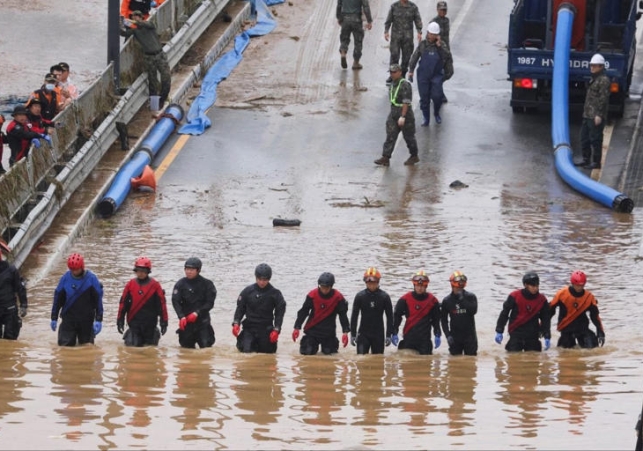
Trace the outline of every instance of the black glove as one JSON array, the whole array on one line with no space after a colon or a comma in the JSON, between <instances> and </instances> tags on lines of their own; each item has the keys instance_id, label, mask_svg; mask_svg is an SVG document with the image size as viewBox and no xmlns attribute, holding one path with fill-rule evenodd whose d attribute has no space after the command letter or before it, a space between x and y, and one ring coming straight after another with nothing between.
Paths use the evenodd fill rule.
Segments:
<instances>
[{"instance_id":1,"label":"black glove","mask_svg":"<svg viewBox=\"0 0 643 451\"><path fill-rule=\"evenodd\" d=\"M118 321L117 324L117 329L120 334L123 334L124 330L124 322L120 321Z\"/></svg>"},{"instance_id":2,"label":"black glove","mask_svg":"<svg viewBox=\"0 0 643 451\"><path fill-rule=\"evenodd\" d=\"M27 314L27 308L26 306L22 307L22 305L19 310L19 316L22 318L26 316Z\"/></svg>"},{"instance_id":3,"label":"black glove","mask_svg":"<svg viewBox=\"0 0 643 451\"><path fill-rule=\"evenodd\" d=\"M598 342L599 347L602 347L605 343L605 334L603 331L599 330L597 330L597 334Z\"/></svg>"},{"instance_id":4,"label":"black glove","mask_svg":"<svg viewBox=\"0 0 643 451\"><path fill-rule=\"evenodd\" d=\"M160 326L161 330L161 335L165 335L166 331L167 333L168 324L164 322L161 322Z\"/></svg>"}]
</instances>

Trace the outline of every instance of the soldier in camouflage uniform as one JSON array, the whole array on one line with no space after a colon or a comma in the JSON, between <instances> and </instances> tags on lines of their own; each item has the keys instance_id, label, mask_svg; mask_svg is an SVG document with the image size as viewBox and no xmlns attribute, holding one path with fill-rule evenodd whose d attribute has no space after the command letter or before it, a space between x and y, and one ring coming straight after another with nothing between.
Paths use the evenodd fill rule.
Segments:
<instances>
[{"instance_id":1,"label":"soldier in camouflage uniform","mask_svg":"<svg viewBox=\"0 0 643 451\"><path fill-rule=\"evenodd\" d=\"M148 74L149 96L160 96L159 105L162 107L169 94L171 86L171 73L168 61L157 33L155 25L152 22L143 20L143 15L141 11L135 11L131 13L132 20L124 23L129 28L121 28L120 35L125 37L134 36L141 46L144 53L144 63ZM160 73L161 82L159 87L159 82L157 72Z\"/></svg>"},{"instance_id":2,"label":"soldier in camouflage uniform","mask_svg":"<svg viewBox=\"0 0 643 451\"><path fill-rule=\"evenodd\" d=\"M417 38L420 42L422 38L422 30L423 26L419 10L416 4L408 0L398 0L391 5L385 24L385 32L384 36L386 41L390 41L390 64L400 64L402 68L402 79L406 76L409 61L414 49L413 30L414 23L417 30ZM391 83L392 80L390 76L386 83ZM400 51L402 54L402 61L400 62ZM389 36L389 29L391 33Z\"/></svg>"},{"instance_id":3,"label":"soldier in camouflage uniform","mask_svg":"<svg viewBox=\"0 0 643 451\"><path fill-rule=\"evenodd\" d=\"M417 64L418 66L418 90L420 97L420 106L424 119L421 126L428 126L430 119L430 103L433 102L434 116L437 124L441 123L440 109L443 102L443 82L451 78L454 72L452 56L448 48L440 39L440 26L432 21L427 27L426 39L421 41L411 57L409 81L413 83L413 75Z\"/></svg>"},{"instance_id":4,"label":"soldier in camouflage uniform","mask_svg":"<svg viewBox=\"0 0 643 451\"><path fill-rule=\"evenodd\" d=\"M376 165L389 166L394 147L400 131L402 132L410 154L410 157L403 163L406 165L413 165L419 161L418 154L418 148L415 136L415 121L412 109L412 84L402 77L402 67L398 64L394 64L390 66L390 71L392 82L389 88L389 98L391 105L391 109L386 122L386 139L383 148L382 157L374 161Z\"/></svg>"},{"instance_id":5,"label":"soldier in camouflage uniform","mask_svg":"<svg viewBox=\"0 0 643 451\"><path fill-rule=\"evenodd\" d=\"M337 3L336 15L338 23L341 27L340 36L340 55L341 67L345 69L347 68L346 56L350 42L350 37L352 33L354 38L353 62L352 69L357 70L364 68L359 62L362 55L362 47L364 35L364 28L362 20L362 11L367 19L366 29L371 30L372 26L372 16L368 0L338 0Z\"/></svg>"},{"instance_id":6,"label":"soldier in camouflage uniform","mask_svg":"<svg viewBox=\"0 0 643 451\"><path fill-rule=\"evenodd\" d=\"M446 44L449 49L450 47L450 19L446 17L447 11L447 1L439 1L437 4L437 15L430 21L437 23L440 27L440 41ZM448 100L447 97L443 94L442 102L447 104Z\"/></svg>"},{"instance_id":7,"label":"soldier in camouflage uniform","mask_svg":"<svg viewBox=\"0 0 643 451\"><path fill-rule=\"evenodd\" d=\"M440 38L441 42L445 43L449 47L450 45L449 41L450 29L450 18L446 17L447 11L447 1L439 1L437 4L437 15L429 22L436 22L440 27Z\"/></svg>"},{"instance_id":8,"label":"soldier in camouflage uniform","mask_svg":"<svg viewBox=\"0 0 643 451\"><path fill-rule=\"evenodd\" d=\"M590 169L600 169L602 158L603 132L607 117L609 104L610 88L610 80L605 71L605 60L601 54L595 54L592 58L590 62L591 79L588 85L584 107L582 125L580 134L582 153L582 161L575 164L579 166L584 166Z\"/></svg>"}]
</instances>

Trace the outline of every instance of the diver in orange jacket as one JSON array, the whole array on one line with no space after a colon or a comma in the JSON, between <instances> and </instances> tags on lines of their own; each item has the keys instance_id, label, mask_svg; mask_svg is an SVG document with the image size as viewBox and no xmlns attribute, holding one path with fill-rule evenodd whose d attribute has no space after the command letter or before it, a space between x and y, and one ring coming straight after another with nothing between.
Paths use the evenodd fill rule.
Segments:
<instances>
[{"instance_id":1,"label":"diver in orange jacket","mask_svg":"<svg viewBox=\"0 0 643 451\"><path fill-rule=\"evenodd\" d=\"M143 19L147 20L149 17L151 9L159 7L165 0L122 0L120 14L123 18L127 19L131 19L131 13L134 11L141 11L143 14Z\"/></svg>"},{"instance_id":2,"label":"diver in orange jacket","mask_svg":"<svg viewBox=\"0 0 643 451\"><path fill-rule=\"evenodd\" d=\"M571 274L570 285L559 290L550 304L551 318L555 313L556 308L560 307L557 330L561 332L557 347L572 348L577 344L582 348L593 348L604 345L605 335L602 323L599 315L598 302L592 293L584 288L587 280L586 275L581 271L575 271ZM589 317L597 330L596 334L589 329L589 321L585 313L589 312Z\"/></svg>"}]
</instances>

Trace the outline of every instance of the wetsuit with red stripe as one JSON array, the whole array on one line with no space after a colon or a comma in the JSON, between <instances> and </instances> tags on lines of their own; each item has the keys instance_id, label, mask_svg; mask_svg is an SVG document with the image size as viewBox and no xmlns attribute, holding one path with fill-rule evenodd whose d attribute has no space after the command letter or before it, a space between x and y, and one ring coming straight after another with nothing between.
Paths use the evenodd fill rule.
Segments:
<instances>
[{"instance_id":1,"label":"wetsuit with red stripe","mask_svg":"<svg viewBox=\"0 0 643 451\"><path fill-rule=\"evenodd\" d=\"M296 329L301 329L303 322L308 318L304 327L304 335L300 342L300 354L305 355L315 355L321 346L323 354L333 354L338 352L339 344L336 334L336 318L339 317L343 333L348 333L350 329L347 314L349 304L338 290L332 289L325 296L318 288L309 292L302 307L298 312L294 327Z\"/></svg>"},{"instance_id":2,"label":"wetsuit with red stripe","mask_svg":"<svg viewBox=\"0 0 643 451\"><path fill-rule=\"evenodd\" d=\"M168 317L165 294L159 282L152 278L148 277L142 280L137 278L131 279L126 285L120 300L117 318L117 323L122 325L126 318L130 329L126 334L125 338L126 344L135 346L154 345L158 343L157 323L159 318L161 326L166 328L168 324Z\"/></svg>"},{"instance_id":3,"label":"wetsuit with red stripe","mask_svg":"<svg viewBox=\"0 0 643 451\"><path fill-rule=\"evenodd\" d=\"M510 339L506 346L507 351L534 350L541 351L540 335L547 339L551 339L550 326L550 317L548 303L546 297L540 293L532 294L526 289L513 291L503 304L503 308L497 321L496 332L503 333L505 326L509 320L509 328Z\"/></svg>"},{"instance_id":4,"label":"wetsuit with red stripe","mask_svg":"<svg viewBox=\"0 0 643 451\"><path fill-rule=\"evenodd\" d=\"M41 138L41 135L30 129L27 124L22 124L14 120L9 123L6 130L7 142L11 150L11 156L9 162L11 166L23 158L27 156L31 144L31 140L35 138Z\"/></svg>"},{"instance_id":5,"label":"wetsuit with red stripe","mask_svg":"<svg viewBox=\"0 0 643 451\"><path fill-rule=\"evenodd\" d=\"M403 339L399 344L399 349L415 349L421 354L431 354L433 348L431 341L431 327L435 336L441 336L440 321L440 311L439 302L432 293L427 293L419 294L414 291L407 293L400 298L396 304L394 312L394 318L393 333L397 335L403 317L407 317L403 331Z\"/></svg>"}]
</instances>

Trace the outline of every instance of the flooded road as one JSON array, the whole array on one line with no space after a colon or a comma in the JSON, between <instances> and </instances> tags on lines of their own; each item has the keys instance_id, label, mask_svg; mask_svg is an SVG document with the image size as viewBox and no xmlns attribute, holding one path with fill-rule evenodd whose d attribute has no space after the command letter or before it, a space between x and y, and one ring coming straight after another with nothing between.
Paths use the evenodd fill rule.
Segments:
<instances>
[{"instance_id":1,"label":"flooded road","mask_svg":"<svg viewBox=\"0 0 643 451\"><path fill-rule=\"evenodd\" d=\"M48 324L53 290L66 268L63 259L41 277L35 254L25 267L31 304L19 341L0 346L0 433L6 448L86 449L139 448L162 449L633 449L634 427L641 403L641 330L639 249L642 217L637 208L632 215L618 215L573 192L554 174L548 115L511 115L506 77L506 24L511 2L495 0L457 4L449 11L458 34L452 37L456 76L445 87L449 102L443 109L443 124L417 129L421 163L414 167L402 166L408 151L399 141L389 169L371 164L381 154L388 103L385 83L388 51L380 33L389 4L372 0L376 29L366 36L363 72L340 71L334 2L305 0L278 7L279 28L271 35L252 42L240 67L220 87L218 104L210 113L214 126L200 137L192 137L159 182L157 195L133 194L111 220L96 220L73 245L105 285L105 325L93 348L59 349ZM429 288L440 300L449 293L449 273L462 269L478 299L479 356L451 358L444 343L432 356L418 356L389 346L383 356L357 356L350 346L334 356L301 357L290 336L297 312L321 272L332 271L349 303L363 286L362 275L367 266L377 266L383 274L381 286L395 300L411 289L410 276L417 268L426 267L431 279ZM204 260L203 275L214 280L218 293L212 317L217 343L207 350L179 349L174 316L158 348L126 349L115 327L118 299L138 255L151 257L153 273L168 293L183 274L183 261L194 254ZM509 355L493 341L496 320L508 293L519 286L523 272L534 269L540 273L542 292L550 299L577 267L588 274L588 287L597 296L606 333L606 347L589 351L552 349L541 354ZM264 260L274 268L272 283L283 292L288 305L277 355L240 355L230 331L237 294L253 280L254 266ZM300 228L272 228L274 217L301 219ZM470 186L459 191L448 187L456 178ZM435 3L419 0L423 18Z\"/></svg>"}]
</instances>

